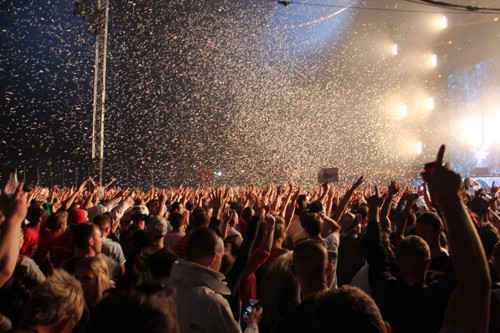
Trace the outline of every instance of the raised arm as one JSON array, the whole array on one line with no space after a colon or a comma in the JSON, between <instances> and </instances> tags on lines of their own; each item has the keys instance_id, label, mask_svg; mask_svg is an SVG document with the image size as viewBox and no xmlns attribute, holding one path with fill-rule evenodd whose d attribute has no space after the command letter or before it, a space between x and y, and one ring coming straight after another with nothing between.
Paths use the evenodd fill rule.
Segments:
<instances>
[{"instance_id":1,"label":"raised arm","mask_svg":"<svg viewBox=\"0 0 500 333\"><path fill-rule=\"evenodd\" d=\"M338 221L340 217L341 217L348 205L355 190L362 184L364 180L363 176L361 176L346 192L335 211L333 212L332 217L333 220Z\"/></svg>"},{"instance_id":2,"label":"raised arm","mask_svg":"<svg viewBox=\"0 0 500 333\"><path fill-rule=\"evenodd\" d=\"M84 191L85 187L86 186L88 181L86 180L84 180L80 185L69 197L63 204L61 208L66 211L69 210L74 201L79 194Z\"/></svg>"},{"instance_id":3,"label":"raised arm","mask_svg":"<svg viewBox=\"0 0 500 333\"><path fill-rule=\"evenodd\" d=\"M27 210L27 194L22 191L23 186L23 182L20 182L17 187L15 193L10 197L5 194L5 187L0 195L0 223L1 227L0 238L0 288L8 280L13 273L19 255L20 247L20 231L21 225L26 216Z\"/></svg>"},{"instance_id":4,"label":"raised arm","mask_svg":"<svg viewBox=\"0 0 500 333\"><path fill-rule=\"evenodd\" d=\"M457 280L457 285L449 300L446 311L443 326L458 329L465 332L488 332L488 325L491 283L485 254L476 230L459 196L461 181L461 176L442 164L446 146L442 145L439 150L436 162L436 167L433 174L424 173L423 177L428 183L432 198L438 202L434 202L442 209L448 230L448 241L450 254Z\"/></svg>"},{"instance_id":5,"label":"raised arm","mask_svg":"<svg viewBox=\"0 0 500 333\"><path fill-rule=\"evenodd\" d=\"M380 220L382 231L390 234L392 230L391 223L389 217L389 212L394 196L399 192L399 188L397 184L393 181L391 181L388 187L388 191L386 196L384 197L384 201L381 208L380 213Z\"/></svg>"}]
</instances>

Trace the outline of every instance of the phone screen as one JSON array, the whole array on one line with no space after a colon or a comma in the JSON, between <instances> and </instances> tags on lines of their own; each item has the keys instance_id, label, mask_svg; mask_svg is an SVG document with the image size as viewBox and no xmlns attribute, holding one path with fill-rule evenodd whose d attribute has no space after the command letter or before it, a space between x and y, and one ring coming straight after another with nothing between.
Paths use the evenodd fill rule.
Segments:
<instances>
[{"instance_id":1,"label":"phone screen","mask_svg":"<svg viewBox=\"0 0 500 333\"><path fill-rule=\"evenodd\" d=\"M250 299L248 304L243 313L243 318L248 318L248 317L252 311L257 305L259 302L259 300L254 299Z\"/></svg>"}]
</instances>

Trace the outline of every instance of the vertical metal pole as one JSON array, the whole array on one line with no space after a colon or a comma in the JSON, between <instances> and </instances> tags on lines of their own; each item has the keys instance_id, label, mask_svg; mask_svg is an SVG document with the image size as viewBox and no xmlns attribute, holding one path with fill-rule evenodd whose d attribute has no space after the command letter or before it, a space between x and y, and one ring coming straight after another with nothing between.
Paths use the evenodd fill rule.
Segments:
<instances>
[{"instance_id":1,"label":"vertical metal pole","mask_svg":"<svg viewBox=\"0 0 500 333\"><path fill-rule=\"evenodd\" d=\"M62 187L66 186L65 185L65 181L64 166L64 160L62 163Z\"/></svg>"},{"instance_id":2,"label":"vertical metal pole","mask_svg":"<svg viewBox=\"0 0 500 333\"><path fill-rule=\"evenodd\" d=\"M92 146L91 157L93 161L96 157L96 124L97 118L96 120L97 115L98 85L99 72L98 67L99 69L99 37L96 37L95 50L95 54L94 77L94 95L93 99L92 122Z\"/></svg>"},{"instance_id":3,"label":"vertical metal pole","mask_svg":"<svg viewBox=\"0 0 500 333\"><path fill-rule=\"evenodd\" d=\"M104 15L104 22L103 43L102 66L102 84L101 103L100 126L100 141L99 170L99 174L100 182L103 183L103 170L104 148L104 125L105 109L106 87L106 72L107 50L108 24L109 2L108 0L102 0L105 2Z\"/></svg>"}]
</instances>

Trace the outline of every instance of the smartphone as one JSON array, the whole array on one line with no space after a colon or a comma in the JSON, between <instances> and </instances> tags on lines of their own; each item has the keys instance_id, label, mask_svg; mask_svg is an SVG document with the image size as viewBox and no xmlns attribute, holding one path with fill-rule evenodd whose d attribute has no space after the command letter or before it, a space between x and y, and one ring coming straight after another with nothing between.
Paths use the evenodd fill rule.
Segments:
<instances>
[{"instance_id":1,"label":"smartphone","mask_svg":"<svg viewBox=\"0 0 500 333\"><path fill-rule=\"evenodd\" d=\"M243 314L243 318L246 319L247 319L250 314L257 305L258 305L259 301L260 300L254 299L250 299L247 306L244 311Z\"/></svg>"},{"instance_id":2,"label":"smartphone","mask_svg":"<svg viewBox=\"0 0 500 333\"><path fill-rule=\"evenodd\" d=\"M429 162L424 165L424 172L430 175L432 175L434 173L436 165L436 162Z\"/></svg>"}]
</instances>

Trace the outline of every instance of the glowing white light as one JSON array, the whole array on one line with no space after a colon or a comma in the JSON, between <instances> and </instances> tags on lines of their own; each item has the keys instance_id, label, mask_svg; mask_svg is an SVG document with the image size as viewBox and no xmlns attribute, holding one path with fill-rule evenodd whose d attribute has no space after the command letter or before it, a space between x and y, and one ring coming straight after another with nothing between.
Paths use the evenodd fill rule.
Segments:
<instances>
[{"instance_id":1,"label":"glowing white light","mask_svg":"<svg viewBox=\"0 0 500 333\"><path fill-rule=\"evenodd\" d=\"M217 176L221 177L222 176L222 172L220 171L218 171L217 174Z\"/></svg>"},{"instance_id":2,"label":"glowing white light","mask_svg":"<svg viewBox=\"0 0 500 333\"><path fill-rule=\"evenodd\" d=\"M437 59L437 55L433 54L432 56L431 54L431 58L430 63L432 67L436 67L437 65L438 60Z\"/></svg>"},{"instance_id":3,"label":"glowing white light","mask_svg":"<svg viewBox=\"0 0 500 333\"><path fill-rule=\"evenodd\" d=\"M393 44L393 54L395 57L398 53L398 46L397 44Z\"/></svg>"},{"instance_id":4,"label":"glowing white light","mask_svg":"<svg viewBox=\"0 0 500 333\"><path fill-rule=\"evenodd\" d=\"M448 20L446 16L442 16L439 21L439 24L442 29L444 29L448 27Z\"/></svg>"},{"instance_id":5,"label":"glowing white light","mask_svg":"<svg viewBox=\"0 0 500 333\"><path fill-rule=\"evenodd\" d=\"M433 97L428 97L425 103L426 107L430 110L434 110L435 106L434 99Z\"/></svg>"},{"instance_id":6,"label":"glowing white light","mask_svg":"<svg viewBox=\"0 0 500 333\"><path fill-rule=\"evenodd\" d=\"M241 170L241 173L244 173L245 171L246 170Z\"/></svg>"},{"instance_id":7,"label":"glowing white light","mask_svg":"<svg viewBox=\"0 0 500 333\"><path fill-rule=\"evenodd\" d=\"M408 115L408 106L404 104L402 105L401 105L399 109L399 113L401 117L406 118Z\"/></svg>"},{"instance_id":8,"label":"glowing white light","mask_svg":"<svg viewBox=\"0 0 500 333\"><path fill-rule=\"evenodd\" d=\"M416 151L419 156L422 153L423 149L423 143L420 141L418 141L416 147Z\"/></svg>"}]
</instances>

